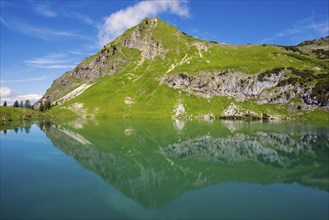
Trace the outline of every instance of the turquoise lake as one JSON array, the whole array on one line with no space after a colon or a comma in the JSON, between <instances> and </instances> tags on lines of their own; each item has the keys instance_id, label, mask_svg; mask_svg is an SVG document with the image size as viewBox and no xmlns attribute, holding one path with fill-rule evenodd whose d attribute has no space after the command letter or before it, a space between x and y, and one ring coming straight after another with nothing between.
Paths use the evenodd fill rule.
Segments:
<instances>
[{"instance_id":1,"label":"turquoise lake","mask_svg":"<svg viewBox=\"0 0 329 220\"><path fill-rule=\"evenodd\" d=\"M322 124L291 122L261 122L223 121L217 120L209 122L201 121L157 120L107 120L80 120L64 123L55 123L47 121L40 121L22 124L18 128L1 130L1 219L237 219L329 219L329 125Z\"/></svg>"}]
</instances>

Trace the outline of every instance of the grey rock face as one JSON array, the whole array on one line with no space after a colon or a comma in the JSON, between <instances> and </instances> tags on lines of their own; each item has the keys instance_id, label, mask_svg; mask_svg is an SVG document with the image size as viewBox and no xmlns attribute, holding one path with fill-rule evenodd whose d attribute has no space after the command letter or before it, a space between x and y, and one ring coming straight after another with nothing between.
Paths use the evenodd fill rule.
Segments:
<instances>
[{"instance_id":1,"label":"grey rock face","mask_svg":"<svg viewBox=\"0 0 329 220\"><path fill-rule=\"evenodd\" d=\"M314 86L314 87L306 89L305 90L302 94L302 99L306 104L314 106L315 105L320 105L326 109L329 110L329 90L328 93L326 95L327 99L323 102L321 102L319 101L317 96L313 96L312 98L312 90L316 89L316 86Z\"/></svg>"},{"instance_id":2,"label":"grey rock face","mask_svg":"<svg viewBox=\"0 0 329 220\"><path fill-rule=\"evenodd\" d=\"M257 79L257 75L249 75L240 73L225 71L224 72L206 73L194 74L193 76L186 73L182 73L178 75L165 76L163 80L169 87L182 90L186 92L190 93L207 98L214 96L229 96L234 98L238 101L244 101L251 97L257 96L263 91L268 88L271 88L277 85L279 81L283 74L283 72L273 73L266 77L261 81Z\"/></svg>"},{"instance_id":3,"label":"grey rock face","mask_svg":"<svg viewBox=\"0 0 329 220\"><path fill-rule=\"evenodd\" d=\"M257 76L255 76L251 79L253 80L248 80L244 83L241 83L242 88L241 89L242 93L243 93L247 96L255 96L259 95L262 91L268 88L271 88L277 85L283 74L283 72L281 71L279 72L274 72L269 75L267 75L261 80L257 79Z\"/></svg>"},{"instance_id":4,"label":"grey rock face","mask_svg":"<svg viewBox=\"0 0 329 220\"><path fill-rule=\"evenodd\" d=\"M133 48L137 49L142 51L142 58L146 59L150 59L152 60L157 56L159 56L163 58L166 51L161 43L162 42L157 41L152 37L151 30L155 28L158 22L157 17L153 19L147 20L146 19L144 23L139 25L133 32L130 39L124 39L123 44L124 47ZM151 34L144 35L143 33L145 32L149 32Z\"/></svg>"},{"instance_id":5,"label":"grey rock face","mask_svg":"<svg viewBox=\"0 0 329 220\"><path fill-rule=\"evenodd\" d=\"M284 104L289 102L289 100L295 97L297 93L298 92L294 86L288 85L283 86L274 88L273 89L273 90L266 92L260 94L260 100L256 103L261 104L271 103L276 104Z\"/></svg>"},{"instance_id":6,"label":"grey rock face","mask_svg":"<svg viewBox=\"0 0 329 220\"><path fill-rule=\"evenodd\" d=\"M312 91L315 87L302 86L298 83L292 84L288 83L291 78L287 76L285 68L271 72L263 72L253 75L245 74L231 71L227 71L210 73L202 73L194 74L182 73L175 75L166 75L160 81L172 88L181 90L190 94L206 98L210 98L214 96L220 96L233 97L237 102L245 101L249 99L254 99L259 104L283 104L287 103L298 95L300 95L302 101L308 105L319 105L329 110L329 98L325 103L321 103L311 96Z\"/></svg>"}]
</instances>

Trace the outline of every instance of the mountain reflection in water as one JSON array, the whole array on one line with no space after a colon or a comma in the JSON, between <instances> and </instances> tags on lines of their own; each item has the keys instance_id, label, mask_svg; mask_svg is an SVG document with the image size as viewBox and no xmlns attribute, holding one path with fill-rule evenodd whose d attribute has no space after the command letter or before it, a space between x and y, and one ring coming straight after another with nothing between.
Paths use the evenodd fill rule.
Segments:
<instances>
[{"instance_id":1,"label":"mountain reflection in water","mask_svg":"<svg viewBox=\"0 0 329 220\"><path fill-rule=\"evenodd\" d=\"M176 122L165 120L152 121L134 120L113 120L115 121L88 122L83 125L73 127L68 124L59 125L46 122L39 123L40 127L52 141L55 146L74 158L84 167L96 173L127 196L138 202L145 207L152 208L160 207L177 198L185 192L215 184L230 182L270 184L277 183L292 183L296 182L302 185L323 190L329 192L328 157L329 149L329 127L310 126L285 122L275 123L218 121L210 122L179 122L179 126L175 126Z\"/></svg>"}]
</instances>

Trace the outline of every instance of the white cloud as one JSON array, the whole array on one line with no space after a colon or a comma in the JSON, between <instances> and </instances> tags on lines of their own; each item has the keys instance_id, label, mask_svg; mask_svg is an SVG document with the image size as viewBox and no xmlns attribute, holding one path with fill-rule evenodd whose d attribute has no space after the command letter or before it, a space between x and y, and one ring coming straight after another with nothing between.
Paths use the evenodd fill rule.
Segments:
<instances>
[{"instance_id":1,"label":"white cloud","mask_svg":"<svg viewBox=\"0 0 329 220\"><path fill-rule=\"evenodd\" d=\"M44 40L48 40L51 38L63 37L70 38L78 38L84 40L90 40L89 38L83 35L82 35L67 31L61 31L53 30L45 28L35 27L31 27L23 25L21 26L16 26L15 29L27 35Z\"/></svg>"},{"instance_id":2,"label":"white cloud","mask_svg":"<svg viewBox=\"0 0 329 220\"><path fill-rule=\"evenodd\" d=\"M1 104L5 101L6 101L8 105L13 105L13 104L16 100L20 102L22 99L22 101L29 100L31 104L32 104L39 100L42 96L41 94L22 94L24 95L20 95L8 97L2 98L1 96Z\"/></svg>"},{"instance_id":3,"label":"white cloud","mask_svg":"<svg viewBox=\"0 0 329 220\"><path fill-rule=\"evenodd\" d=\"M99 45L102 46L106 44L121 34L127 29L137 24L146 17L153 17L162 13L168 12L180 16L185 17L189 17L189 10L187 6L188 1L163 0L164 1L158 0L160 1L143 1L139 2L134 5L118 11L105 18L104 24L100 28L98 36L99 40Z\"/></svg>"},{"instance_id":4,"label":"white cloud","mask_svg":"<svg viewBox=\"0 0 329 220\"><path fill-rule=\"evenodd\" d=\"M7 98L11 96L12 92L12 90L10 88L6 87L1 87L0 90L0 94L1 100L3 98Z\"/></svg>"},{"instance_id":5,"label":"white cloud","mask_svg":"<svg viewBox=\"0 0 329 220\"><path fill-rule=\"evenodd\" d=\"M81 51L77 50L69 50L68 52L74 55L82 55L83 53Z\"/></svg>"},{"instance_id":6,"label":"white cloud","mask_svg":"<svg viewBox=\"0 0 329 220\"><path fill-rule=\"evenodd\" d=\"M42 81L48 78L47 76L42 76L40 77L31 78L21 79L14 79L4 80L0 80L1 83L14 83L29 82L38 81Z\"/></svg>"},{"instance_id":7,"label":"white cloud","mask_svg":"<svg viewBox=\"0 0 329 220\"><path fill-rule=\"evenodd\" d=\"M21 100L25 101L26 100L30 100L31 103L33 103L40 99L43 96L40 94L29 94L15 95L13 91L10 88L2 86L0 89L1 94L0 98L1 104L2 105L5 100L9 106L13 104L15 100L21 101Z\"/></svg>"},{"instance_id":8,"label":"white cloud","mask_svg":"<svg viewBox=\"0 0 329 220\"><path fill-rule=\"evenodd\" d=\"M42 4L40 4L36 6L35 11L39 14L46 17L56 17L57 15L56 13L49 8L49 6Z\"/></svg>"},{"instance_id":9,"label":"white cloud","mask_svg":"<svg viewBox=\"0 0 329 220\"><path fill-rule=\"evenodd\" d=\"M321 21L315 21L316 19L314 15L310 16L312 17L302 19L296 22L288 28L281 32L275 34L274 36L261 40L261 43L265 43L272 42L276 40L284 38L300 36L304 36L309 39L316 38L318 38L329 35L329 24L327 19L321 19ZM320 20L319 17L318 20Z\"/></svg>"},{"instance_id":10,"label":"white cloud","mask_svg":"<svg viewBox=\"0 0 329 220\"><path fill-rule=\"evenodd\" d=\"M70 54L68 56L72 56L71 54L73 54L75 56L80 56L82 58L87 56L91 56L95 54L99 50L98 46L97 48L93 47L90 46L92 45L84 45L82 49L77 49L67 50L66 52Z\"/></svg>"},{"instance_id":11,"label":"white cloud","mask_svg":"<svg viewBox=\"0 0 329 220\"><path fill-rule=\"evenodd\" d=\"M198 28L195 28L191 30L190 33L193 34L193 37L206 40L211 40L218 39L219 37L218 35L205 31L197 29Z\"/></svg>"},{"instance_id":12,"label":"white cloud","mask_svg":"<svg viewBox=\"0 0 329 220\"><path fill-rule=\"evenodd\" d=\"M75 12L65 12L63 15L66 17L75 19L80 21L93 27L97 25L95 21L89 17L87 15Z\"/></svg>"},{"instance_id":13,"label":"white cloud","mask_svg":"<svg viewBox=\"0 0 329 220\"><path fill-rule=\"evenodd\" d=\"M9 23L8 21L1 17L0 18L1 24L12 30L17 31L26 35L36 38L44 40L49 40L55 38L76 38L87 41L94 41L94 39L85 35L83 35L69 31L57 30L51 29L47 27L44 27L32 26L21 21L17 21Z\"/></svg>"},{"instance_id":14,"label":"white cloud","mask_svg":"<svg viewBox=\"0 0 329 220\"><path fill-rule=\"evenodd\" d=\"M59 69L67 69L72 68L76 65L71 58L68 58L67 55L66 55L62 53L52 53L43 57L35 58L29 60L25 60L24 63L28 66L39 68Z\"/></svg>"},{"instance_id":15,"label":"white cloud","mask_svg":"<svg viewBox=\"0 0 329 220\"><path fill-rule=\"evenodd\" d=\"M8 23L3 17L0 17L1 24L11 30L13 30L13 27L10 25Z\"/></svg>"},{"instance_id":16,"label":"white cloud","mask_svg":"<svg viewBox=\"0 0 329 220\"><path fill-rule=\"evenodd\" d=\"M30 100L31 103L33 103L39 100L42 96L41 94L27 94L23 95L20 95L13 97L15 100Z\"/></svg>"}]
</instances>

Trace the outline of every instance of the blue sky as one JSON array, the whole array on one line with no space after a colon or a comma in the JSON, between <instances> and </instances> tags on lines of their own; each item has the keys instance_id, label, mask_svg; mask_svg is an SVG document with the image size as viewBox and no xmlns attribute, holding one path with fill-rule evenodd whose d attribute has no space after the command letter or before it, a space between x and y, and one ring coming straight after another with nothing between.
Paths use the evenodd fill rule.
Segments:
<instances>
[{"instance_id":1,"label":"blue sky","mask_svg":"<svg viewBox=\"0 0 329 220\"><path fill-rule=\"evenodd\" d=\"M221 1L130 1L43 1L31 0L27 1L1 0L1 104L6 100L11 104L15 99L22 100L29 99L33 102L45 93L46 89L50 87L52 81L75 66L83 59L97 52L103 45L122 33L125 29L137 24L145 17L152 17L156 16L175 26L186 33L203 39L235 44L242 44L249 43L258 44L267 43L271 44L294 45L305 40L319 38L328 35L328 0L320 1L315 0L303 1L294 0L290 1L272 1L268 0L248 1Z\"/></svg>"}]
</instances>

